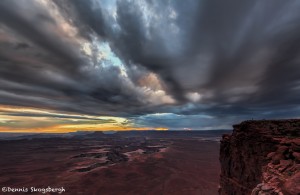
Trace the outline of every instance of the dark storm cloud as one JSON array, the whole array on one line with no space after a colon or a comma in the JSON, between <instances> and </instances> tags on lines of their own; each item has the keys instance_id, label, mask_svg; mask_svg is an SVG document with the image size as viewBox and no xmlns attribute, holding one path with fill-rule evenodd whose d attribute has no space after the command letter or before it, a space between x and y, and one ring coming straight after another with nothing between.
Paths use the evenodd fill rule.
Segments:
<instances>
[{"instance_id":1,"label":"dark storm cloud","mask_svg":"<svg viewBox=\"0 0 300 195\"><path fill-rule=\"evenodd\" d=\"M78 54L74 48L70 45L65 43L64 37L60 37L58 33L51 29L59 28L57 23L48 15L46 10L33 2L23 1L11 1L5 0L0 2L0 21L7 26L12 29L17 33L42 48L49 52L64 63L64 65L53 63L52 65L59 66L60 70L65 69L67 73L77 69L76 65L80 62L81 58L78 58ZM23 6L22 4L28 4Z\"/></svg>"},{"instance_id":2,"label":"dark storm cloud","mask_svg":"<svg viewBox=\"0 0 300 195\"><path fill-rule=\"evenodd\" d=\"M223 104L242 103L258 104L269 101L273 101L270 97L281 91L290 99L296 92L290 86L298 87L299 70L297 66L297 49L294 45L298 43L299 26L297 22L300 16L296 11L300 4L295 1L286 2L276 1L271 5L266 2L255 1L247 2L235 1L219 2L213 1L187 2L145 1L143 5L126 1L117 1L117 23L121 29L119 33L115 33L109 28L110 20L103 23L104 13L97 9L87 12L87 4L92 5L91 1L86 1L81 9L77 6L82 12L92 14L92 16L84 16L83 19L89 18L88 25L99 19L98 30L94 25L90 25L99 35L111 41L116 51L129 62L134 62L158 74L163 80L167 86L167 90L173 94L180 101L186 102L183 96L190 91L196 91L203 94L203 100ZM172 8L178 17L172 22L180 29L177 37L182 45L178 45L171 51L167 47L177 40L168 40L167 37L171 34L166 27L171 20L166 19L168 10ZM159 19L149 19L150 27L146 27L143 17L145 6ZM274 103L278 102L281 97L277 95L278 99ZM166 30L162 34L161 30Z\"/></svg>"},{"instance_id":3,"label":"dark storm cloud","mask_svg":"<svg viewBox=\"0 0 300 195\"><path fill-rule=\"evenodd\" d=\"M190 91L197 91L203 95L203 102L214 105L207 112L215 110L230 114L261 112L260 108L269 109L277 108L278 104L286 106L298 106L300 69L299 68L299 23L300 16L296 11L299 6L299 2L293 1L288 2L274 1L271 6L268 2L254 1L249 2L235 1L227 1L222 3L214 1L201 1L198 7L196 15L192 23L179 23L180 29L189 35L188 44L183 49L183 55L169 56L165 51L166 56L173 60L169 62L165 59L153 58L159 60L153 61L147 57L135 61L147 67L161 76L165 81L173 83L176 87L175 94L184 94ZM179 14L184 12L182 6L177 6L179 17L187 17ZM153 63L154 69L149 64ZM141 18L137 14L135 18ZM256 107L254 110L248 107ZM124 21L126 17L121 17Z\"/></svg>"},{"instance_id":4,"label":"dark storm cloud","mask_svg":"<svg viewBox=\"0 0 300 195\"><path fill-rule=\"evenodd\" d=\"M176 113L173 118L181 116L177 121L187 121L174 126L180 126L206 123L202 116L209 116L213 122L203 126L208 126L218 122L225 124L229 121L240 119L279 117L298 117L300 88L300 46L299 1L240 1L236 0L222 1L201 0L175 1L144 1L70 0L60 1L54 0L52 6L46 6L33 1L4 1L0 2L0 20L1 24L0 39L0 104L37 107L95 115L112 115L135 117L137 123L155 123L156 119L138 116L153 113ZM120 58L124 68L110 65L114 62L107 62L99 58L99 48L102 43L107 43L116 55ZM154 73L161 82L161 91L150 90L146 88L150 81L141 81L150 73ZM76 33L66 29L54 13L54 8L75 29ZM82 49L83 41L92 44L91 55L86 54ZM159 125L171 126L175 124L173 120L160 120ZM291 114L285 113L283 109L292 109ZM191 114L190 119L184 117Z\"/></svg>"},{"instance_id":5,"label":"dark storm cloud","mask_svg":"<svg viewBox=\"0 0 300 195\"><path fill-rule=\"evenodd\" d=\"M108 64L113 62L107 62L108 67L98 67L97 61L93 61L90 56L85 55L80 49L78 41L79 37L70 37L61 26L60 18L56 18L50 11L53 7L46 7L34 1L2 1L0 5L1 13L1 35L3 39L0 50L1 62L0 72L1 78L1 98L0 102L3 104L35 107L91 114L100 114L113 115L117 113L121 115L126 112L132 112L136 107L140 107L144 101L145 97L141 89L135 88L134 84L128 79L122 77L120 68ZM81 27L86 22L88 26L93 24L88 22L89 18L84 18ZM85 9L85 7L78 3L79 8Z\"/></svg>"}]
</instances>

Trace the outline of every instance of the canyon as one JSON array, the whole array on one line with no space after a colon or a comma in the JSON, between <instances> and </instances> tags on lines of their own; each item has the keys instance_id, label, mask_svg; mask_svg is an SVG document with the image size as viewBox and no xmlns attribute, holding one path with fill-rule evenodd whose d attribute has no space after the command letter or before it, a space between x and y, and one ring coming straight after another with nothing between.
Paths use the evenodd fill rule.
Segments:
<instances>
[{"instance_id":1,"label":"canyon","mask_svg":"<svg viewBox=\"0 0 300 195\"><path fill-rule=\"evenodd\" d=\"M159 194L170 195L214 195L218 193L220 166L218 161L219 141L224 131L130 131L126 132L116 132L112 134L108 134L101 132L80 132L65 134L44 134L3 136L0 140L0 186L8 188L45 188L49 186L53 188L64 188L67 195L81 194L128 195L155 195ZM25 194L17 192L13 194ZM34 194L42 194L36 192Z\"/></svg>"}]
</instances>

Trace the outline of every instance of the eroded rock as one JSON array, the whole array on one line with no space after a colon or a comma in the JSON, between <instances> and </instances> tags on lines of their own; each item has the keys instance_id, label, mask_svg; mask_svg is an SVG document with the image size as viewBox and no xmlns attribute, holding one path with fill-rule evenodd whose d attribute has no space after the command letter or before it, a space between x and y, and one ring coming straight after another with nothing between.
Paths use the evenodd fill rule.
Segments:
<instances>
[{"instance_id":1,"label":"eroded rock","mask_svg":"<svg viewBox=\"0 0 300 195\"><path fill-rule=\"evenodd\" d=\"M233 194L238 195L259 195L263 194L267 195L289 195L300 194L300 158L300 119L294 119L292 120L272 120L250 121L246 121L234 126L233 135L224 135L221 141L220 150L221 173L220 180L220 187L219 194L224 195L229 195Z\"/></svg>"}]
</instances>

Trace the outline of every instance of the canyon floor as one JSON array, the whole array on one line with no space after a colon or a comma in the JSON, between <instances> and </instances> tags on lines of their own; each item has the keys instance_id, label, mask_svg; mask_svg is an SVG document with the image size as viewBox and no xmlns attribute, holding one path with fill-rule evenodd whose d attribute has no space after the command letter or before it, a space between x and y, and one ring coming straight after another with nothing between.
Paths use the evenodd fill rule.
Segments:
<instances>
[{"instance_id":1,"label":"canyon floor","mask_svg":"<svg viewBox=\"0 0 300 195\"><path fill-rule=\"evenodd\" d=\"M93 133L78 135L53 137L37 136L24 136L19 139L12 140L8 139L0 141L0 187L25 188L35 187L37 188L62 187L67 191L62 194L71 194L136 195L202 195L211 195L218 194L219 177L220 173L219 156L219 136L223 133L188 133L184 132L176 133L151 133L142 134L128 133L108 135L101 133Z\"/></svg>"}]
</instances>

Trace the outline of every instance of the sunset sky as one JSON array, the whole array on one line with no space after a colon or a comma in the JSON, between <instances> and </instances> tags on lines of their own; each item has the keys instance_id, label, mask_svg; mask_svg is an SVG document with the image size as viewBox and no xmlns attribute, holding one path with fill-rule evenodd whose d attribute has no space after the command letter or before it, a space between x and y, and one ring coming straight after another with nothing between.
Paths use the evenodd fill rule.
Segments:
<instances>
[{"instance_id":1,"label":"sunset sky","mask_svg":"<svg viewBox=\"0 0 300 195\"><path fill-rule=\"evenodd\" d=\"M256 0L248 1L232 0L224 1L202 0L24 0L0 0L0 132L69 132L81 130L145 130L190 129L195 130L228 129L232 124L249 119L300 118L300 0Z\"/></svg>"}]
</instances>

